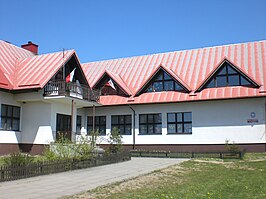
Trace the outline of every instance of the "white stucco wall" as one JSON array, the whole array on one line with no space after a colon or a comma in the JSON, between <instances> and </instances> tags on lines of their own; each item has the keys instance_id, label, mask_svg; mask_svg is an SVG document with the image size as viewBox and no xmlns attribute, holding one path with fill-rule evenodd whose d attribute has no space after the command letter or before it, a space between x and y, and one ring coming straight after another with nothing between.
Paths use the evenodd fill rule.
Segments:
<instances>
[{"instance_id":1,"label":"white stucco wall","mask_svg":"<svg viewBox=\"0 0 266 199\"><path fill-rule=\"evenodd\" d=\"M0 143L17 143L21 142L21 132L19 131L11 131L1 130L0 128ZM14 98L14 95L9 93L0 91L0 114L1 112L1 104L5 104L15 106L21 107L21 103L17 102ZM20 122L20 128L21 126L21 120ZM1 121L1 116L0 119Z\"/></svg>"},{"instance_id":2,"label":"white stucco wall","mask_svg":"<svg viewBox=\"0 0 266 199\"><path fill-rule=\"evenodd\" d=\"M265 143L265 98L252 99L245 99L212 101L183 103L148 105L132 105L136 112L136 144L224 144L226 139L232 142L241 143ZM167 134L167 112L192 112L192 134L184 134L172 135ZM148 113L162 113L162 135L139 135L139 114L146 114ZM107 125L107 134L110 133L111 125L111 115L118 115L133 114L131 108L118 106L116 107L96 107L96 115L106 115ZM126 144L133 144L133 135L123 135L123 142ZM258 123L249 124L246 120L251 119L250 115L253 111L256 115L254 119L258 119ZM92 109L86 109L86 115L92 115Z\"/></svg>"},{"instance_id":3,"label":"white stucco wall","mask_svg":"<svg viewBox=\"0 0 266 199\"><path fill-rule=\"evenodd\" d=\"M22 139L21 143L23 143L46 144L52 141L54 141L53 136L51 125L51 104L43 102L25 102L22 106L22 119L21 117L22 124L21 129Z\"/></svg>"}]
</instances>

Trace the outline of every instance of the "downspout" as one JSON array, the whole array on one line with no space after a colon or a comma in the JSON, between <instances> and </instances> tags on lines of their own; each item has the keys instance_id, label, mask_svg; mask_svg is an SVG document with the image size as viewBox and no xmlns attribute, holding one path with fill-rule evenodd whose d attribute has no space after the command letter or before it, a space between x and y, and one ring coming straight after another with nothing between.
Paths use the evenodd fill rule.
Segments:
<instances>
[{"instance_id":1,"label":"downspout","mask_svg":"<svg viewBox=\"0 0 266 199\"><path fill-rule=\"evenodd\" d=\"M131 105L129 105L129 107L133 112L133 151L135 148L135 115L136 115L135 111Z\"/></svg>"},{"instance_id":2,"label":"downspout","mask_svg":"<svg viewBox=\"0 0 266 199\"><path fill-rule=\"evenodd\" d=\"M74 126L74 100L72 100L71 103L71 142L73 139L73 134L74 130L73 132Z\"/></svg>"},{"instance_id":3,"label":"downspout","mask_svg":"<svg viewBox=\"0 0 266 199\"><path fill-rule=\"evenodd\" d=\"M263 152L266 152L266 102L265 100L264 114L264 120L265 130L264 134L265 132L265 144L264 142L265 146L265 151Z\"/></svg>"},{"instance_id":4,"label":"downspout","mask_svg":"<svg viewBox=\"0 0 266 199\"><path fill-rule=\"evenodd\" d=\"M94 135L95 131L95 105L93 105L93 119L92 117L93 121L93 127L92 130ZM88 133L90 133L89 131Z\"/></svg>"}]
</instances>

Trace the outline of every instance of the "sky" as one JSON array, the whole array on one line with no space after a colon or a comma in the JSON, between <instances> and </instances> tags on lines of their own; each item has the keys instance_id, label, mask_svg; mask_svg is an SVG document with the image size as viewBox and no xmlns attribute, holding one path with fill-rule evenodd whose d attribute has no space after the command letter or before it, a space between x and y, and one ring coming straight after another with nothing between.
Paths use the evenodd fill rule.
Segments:
<instances>
[{"instance_id":1,"label":"sky","mask_svg":"<svg viewBox=\"0 0 266 199\"><path fill-rule=\"evenodd\" d=\"M0 40L4 40L18 46L25 44L30 41L39 45L39 54L61 51L64 49L75 49L79 58L81 63L126 57L197 48L252 41L266 40L266 0L0 0Z\"/></svg>"}]
</instances>

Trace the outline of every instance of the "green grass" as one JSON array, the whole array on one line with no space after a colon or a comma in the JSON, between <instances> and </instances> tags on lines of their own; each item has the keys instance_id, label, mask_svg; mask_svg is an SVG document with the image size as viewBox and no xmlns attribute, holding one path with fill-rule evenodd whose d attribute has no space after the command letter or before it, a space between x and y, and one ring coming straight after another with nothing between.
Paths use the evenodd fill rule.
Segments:
<instances>
[{"instance_id":1,"label":"green grass","mask_svg":"<svg viewBox=\"0 0 266 199\"><path fill-rule=\"evenodd\" d=\"M209 159L195 159L161 170L156 171L150 174L138 177L134 179L123 182L110 185L104 187L100 187L82 194L73 196L72 198L106 198L115 199L120 198L133 199L158 199L204 199L232 199L262 199L266 198L266 153L262 153L258 154L247 154L243 160L231 160Z\"/></svg>"}]
</instances>

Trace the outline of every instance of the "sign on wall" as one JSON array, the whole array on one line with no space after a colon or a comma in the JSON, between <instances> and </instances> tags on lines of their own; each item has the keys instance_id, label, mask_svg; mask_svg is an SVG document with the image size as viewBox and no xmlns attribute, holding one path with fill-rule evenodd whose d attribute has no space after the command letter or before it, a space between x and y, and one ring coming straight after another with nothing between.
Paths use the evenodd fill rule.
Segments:
<instances>
[{"instance_id":1,"label":"sign on wall","mask_svg":"<svg viewBox=\"0 0 266 199\"><path fill-rule=\"evenodd\" d=\"M250 115L251 118L249 119L247 119L247 123L258 123L259 121L256 117L256 113L255 112L251 112Z\"/></svg>"}]
</instances>

